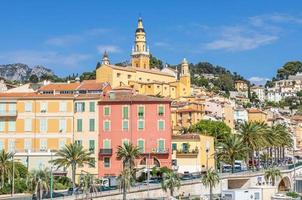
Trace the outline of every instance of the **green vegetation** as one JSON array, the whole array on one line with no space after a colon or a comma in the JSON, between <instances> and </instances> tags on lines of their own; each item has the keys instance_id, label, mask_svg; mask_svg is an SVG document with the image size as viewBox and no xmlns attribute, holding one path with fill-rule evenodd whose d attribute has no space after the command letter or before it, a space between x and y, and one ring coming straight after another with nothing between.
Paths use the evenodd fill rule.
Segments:
<instances>
[{"instance_id":1,"label":"green vegetation","mask_svg":"<svg viewBox=\"0 0 302 200\"><path fill-rule=\"evenodd\" d=\"M282 178L280 170L276 168L271 168L267 170L266 169L264 177L266 181L266 182L270 182L272 186L275 186L275 182L277 178Z\"/></svg>"},{"instance_id":2,"label":"green vegetation","mask_svg":"<svg viewBox=\"0 0 302 200\"><path fill-rule=\"evenodd\" d=\"M171 170L167 170L169 171L164 172L162 176L163 179L161 183L161 188L162 186L163 191L167 192L169 189L170 195L171 196L173 196L174 192L176 188L179 189L181 185L180 183L180 179L179 175Z\"/></svg>"},{"instance_id":3,"label":"green vegetation","mask_svg":"<svg viewBox=\"0 0 302 200\"><path fill-rule=\"evenodd\" d=\"M297 193L293 191L289 191L291 192L287 192L286 195L293 198L297 198L301 196Z\"/></svg>"},{"instance_id":4,"label":"green vegetation","mask_svg":"<svg viewBox=\"0 0 302 200\"><path fill-rule=\"evenodd\" d=\"M202 178L202 182L205 186L210 188L210 200L213 200L213 188L218 184L220 179L219 180L219 176L215 170L211 169L209 169Z\"/></svg>"},{"instance_id":5,"label":"green vegetation","mask_svg":"<svg viewBox=\"0 0 302 200\"><path fill-rule=\"evenodd\" d=\"M83 149L83 146L75 143L74 144L70 144L65 146L64 148L59 150L55 155L57 158L51 161L51 163L59 167L62 167L67 168L71 166L72 170L72 180L73 188L75 188L75 181L76 169L77 167L81 167L86 164L93 166L95 163L94 159L91 157L92 153L87 150Z\"/></svg>"}]
</instances>

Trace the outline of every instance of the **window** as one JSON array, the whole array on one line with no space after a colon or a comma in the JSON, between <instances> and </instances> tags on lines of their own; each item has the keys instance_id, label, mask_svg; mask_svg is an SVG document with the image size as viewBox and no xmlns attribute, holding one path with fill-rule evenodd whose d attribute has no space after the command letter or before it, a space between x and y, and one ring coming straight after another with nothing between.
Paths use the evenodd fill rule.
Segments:
<instances>
[{"instance_id":1,"label":"window","mask_svg":"<svg viewBox=\"0 0 302 200\"><path fill-rule=\"evenodd\" d=\"M104 106L104 108L103 112L104 116L109 116L110 114L110 107L108 106Z\"/></svg>"},{"instance_id":2,"label":"window","mask_svg":"<svg viewBox=\"0 0 302 200\"><path fill-rule=\"evenodd\" d=\"M127 139L123 139L122 141L122 145L126 145L124 144L128 145L129 144L129 140Z\"/></svg>"},{"instance_id":3,"label":"window","mask_svg":"<svg viewBox=\"0 0 302 200\"><path fill-rule=\"evenodd\" d=\"M76 108L76 112L84 112L85 110L85 103L83 102L78 102L74 105L76 105L75 108Z\"/></svg>"},{"instance_id":4,"label":"window","mask_svg":"<svg viewBox=\"0 0 302 200\"><path fill-rule=\"evenodd\" d=\"M0 131L4 131L5 129L5 121L2 119L0 119Z\"/></svg>"},{"instance_id":5,"label":"window","mask_svg":"<svg viewBox=\"0 0 302 200\"><path fill-rule=\"evenodd\" d=\"M144 130L144 120L138 120L138 130Z\"/></svg>"},{"instance_id":6,"label":"window","mask_svg":"<svg viewBox=\"0 0 302 200\"><path fill-rule=\"evenodd\" d=\"M177 144L176 143L172 143L172 151L176 151L177 149Z\"/></svg>"},{"instance_id":7,"label":"window","mask_svg":"<svg viewBox=\"0 0 302 200\"><path fill-rule=\"evenodd\" d=\"M90 132L94 132L95 130L95 120L96 119L93 118L89 119L89 130Z\"/></svg>"},{"instance_id":8,"label":"window","mask_svg":"<svg viewBox=\"0 0 302 200\"><path fill-rule=\"evenodd\" d=\"M106 139L104 140L103 141L103 148L106 149L111 149L111 144L110 140Z\"/></svg>"},{"instance_id":9,"label":"window","mask_svg":"<svg viewBox=\"0 0 302 200\"><path fill-rule=\"evenodd\" d=\"M138 140L138 146L141 153L144 153L145 151L144 144L144 140Z\"/></svg>"},{"instance_id":10,"label":"window","mask_svg":"<svg viewBox=\"0 0 302 200\"><path fill-rule=\"evenodd\" d=\"M64 119L60 119L59 122L59 132L65 132L66 130L66 120Z\"/></svg>"},{"instance_id":11,"label":"window","mask_svg":"<svg viewBox=\"0 0 302 200\"><path fill-rule=\"evenodd\" d=\"M47 149L47 140L45 139L40 139L40 151L46 151Z\"/></svg>"},{"instance_id":12,"label":"window","mask_svg":"<svg viewBox=\"0 0 302 200\"><path fill-rule=\"evenodd\" d=\"M31 150L31 139L26 139L24 142L24 150Z\"/></svg>"},{"instance_id":13,"label":"window","mask_svg":"<svg viewBox=\"0 0 302 200\"><path fill-rule=\"evenodd\" d=\"M77 119L77 132L82 132L82 119Z\"/></svg>"},{"instance_id":14,"label":"window","mask_svg":"<svg viewBox=\"0 0 302 200\"><path fill-rule=\"evenodd\" d=\"M95 150L95 140L89 140L89 151L94 152Z\"/></svg>"},{"instance_id":15,"label":"window","mask_svg":"<svg viewBox=\"0 0 302 200\"><path fill-rule=\"evenodd\" d=\"M117 73L117 77L119 78L121 74L119 73Z\"/></svg>"},{"instance_id":16,"label":"window","mask_svg":"<svg viewBox=\"0 0 302 200\"><path fill-rule=\"evenodd\" d=\"M16 111L16 104L14 103L10 103L9 106L9 113L15 113Z\"/></svg>"},{"instance_id":17,"label":"window","mask_svg":"<svg viewBox=\"0 0 302 200\"><path fill-rule=\"evenodd\" d=\"M128 75L128 79L131 79L131 75Z\"/></svg>"},{"instance_id":18,"label":"window","mask_svg":"<svg viewBox=\"0 0 302 200\"><path fill-rule=\"evenodd\" d=\"M75 140L75 144L83 146L82 145L82 140Z\"/></svg>"},{"instance_id":19,"label":"window","mask_svg":"<svg viewBox=\"0 0 302 200\"><path fill-rule=\"evenodd\" d=\"M110 122L111 121L108 120L104 121L103 127L104 125L104 131L110 131L111 127L110 126Z\"/></svg>"},{"instance_id":20,"label":"window","mask_svg":"<svg viewBox=\"0 0 302 200\"><path fill-rule=\"evenodd\" d=\"M15 141L13 140L9 140L8 143L8 151L10 152L14 152L15 150Z\"/></svg>"},{"instance_id":21,"label":"window","mask_svg":"<svg viewBox=\"0 0 302 200\"><path fill-rule=\"evenodd\" d=\"M62 112L66 112L67 110L67 103L63 101L64 102L60 101L59 107L59 111Z\"/></svg>"},{"instance_id":22,"label":"window","mask_svg":"<svg viewBox=\"0 0 302 200\"><path fill-rule=\"evenodd\" d=\"M30 102L25 102L25 112L31 112L32 110L32 103Z\"/></svg>"},{"instance_id":23,"label":"window","mask_svg":"<svg viewBox=\"0 0 302 200\"><path fill-rule=\"evenodd\" d=\"M0 113L5 113L6 111L6 107L5 109L6 104L2 103L0 103Z\"/></svg>"},{"instance_id":24,"label":"window","mask_svg":"<svg viewBox=\"0 0 302 200\"><path fill-rule=\"evenodd\" d=\"M163 105L159 105L158 108L158 116L163 116L164 114L164 106Z\"/></svg>"},{"instance_id":25,"label":"window","mask_svg":"<svg viewBox=\"0 0 302 200\"><path fill-rule=\"evenodd\" d=\"M127 131L129 128L129 121L127 120L123 120L122 130L123 129L125 131Z\"/></svg>"},{"instance_id":26,"label":"window","mask_svg":"<svg viewBox=\"0 0 302 200\"><path fill-rule=\"evenodd\" d=\"M0 151L4 149L4 145L3 141L0 141Z\"/></svg>"},{"instance_id":27,"label":"window","mask_svg":"<svg viewBox=\"0 0 302 200\"><path fill-rule=\"evenodd\" d=\"M104 166L105 168L109 168L110 166L110 158L109 157L105 157L104 160Z\"/></svg>"},{"instance_id":28,"label":"window","mask_svg":"<svg viewBox=\"0 0 302 200\"><path fill-rule=\"evenodd\" d=\"M138 115L139 119L143 119L144 117L144 106L138 106Z\"/></svg>"},{"instance_id":29,"label":"window","mask_svg":"<svg viewBox=\"0 0 302 200\"><path fill-rule=\"evenodd\" d=\"M31 131L32 129L32 119L25 119L24 122L24 131Z\"/></svg>"},{"instance_id":30,"label":"window","mask_svg":"<svg viewBox=\"0 0 302 200\"><path fill-rule=\"evenodd\" d=\"M15 131L15 128L16 122L11 120L8 122L8 131Z\"/></svg>"},{"instance_id":31,"label":"window","mask_svg":"<svg viewBox=\"0 0 302 200\"><path fill-rule=\"evenodd\" d=\"M95 112L95 102L89 102L89 112Z\"/></svg>"},{"instance_id":32,"label":"window","mask_svg":"<svg viewBox=\"0 0 302 200\"><path fill-rule=\"evenodd\" d=\"M165 129L165 121L163 120L158 120L158 130L160 130L161 131Z\"/></svg>"},{"instance_id":33,"label":"window","mask_svg":"<svg viewBox=\"0 0 302 200\"><path fill-rule=\"evenodd\" d=\"M159 140L158 141L157 148L159 152L164 152L165 150L165 141L161 139Z\"/></svg>"},{"instance_id":34,"label":"window","mask_svg":"<svg viewBox=\"0 0 302 200\"><path fill-rule=\"evenodd\" d=\"M43 112L41 113L46 112L47 112L47 102L41 102L40 105L40 112Z\"/></svg>"},{"instance_id":35,"label":"window","mask_svg":"<svg viewBox=\"0 0 302 200\"><path fill-rule=\"evenodd\" d=\"M59 149L63 149L65 147L65 143L66 143L65 139L61 139L63 140L59 140Z\"/></svg>"},{"instance_id":36,"label":"window","mask_svg":"<svg viewBox=\"0 0 302 200\"><path fill-rule=\"evenodd\" d=\"M47 119L40 119L40 132L47 132Z\"/></svg>"},{"instance_id":37,"label":"window","mask_svg":"<svg viewBox=\"0 0 302 200\"><path fill-rule=\"evenodd\" d=\"M127 106L123 106L123 117L122 115L123 119L128 119L129 117L129 107Z\"/></svg>"}]
</instances>

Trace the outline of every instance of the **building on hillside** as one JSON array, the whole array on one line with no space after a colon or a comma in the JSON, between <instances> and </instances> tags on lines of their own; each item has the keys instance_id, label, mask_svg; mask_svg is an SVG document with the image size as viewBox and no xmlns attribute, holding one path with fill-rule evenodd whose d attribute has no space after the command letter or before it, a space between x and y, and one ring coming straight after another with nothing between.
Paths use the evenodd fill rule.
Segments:
<instances>
[{"instance_id":1,"label":"building on hillside","mask_svg":"<svg viewBox=\"0 0 302 200\"><path fill-rule=\"evenodd\" d=\"M240 80L236 80L235 82L234 80L235 88L237 91L247 91L248 90L248 86L246 82L247 81Z\"/></svg>"},{"instance_id":2,"label":"building on hillside","mask_svg":"<svg viewBox=\"0 0 302 200\"><path fill-rule=\"evenodd\" d=\"M263 122L267 123L267 113L259 109L255 108L250 108L252 109L248 109L248 121L251 122Z\"/></svg>"},{"instance_id":3,"label":"building on hillside","mask_svg":"<svg viewBox=\"0 0 302 200\"><path fill-rule=\"evenodd\" d=\"M119 175L122 169L122 161L117 156L117 147L126 143L131 143L134 145L139 147L141 152L141 158L136 160L136 167L139 169L143 169L149 167L171 167L171 117L170 105L171 101L169 99L153 97L131 93L133 92L124 90L115 91L113 90L102 97L98 104L99 114L99 160L99 177L114 175L115 176Z\"/></svg>"},{"instance_id":4,"label":"building on hillside","mask_svg":"<svg viewBox=\"0 0 302 200\"><path fill-rule=\"evenodd\" d=\"M265 88L261 86L255 86L251 87L251 93L255 93L257 96L260 102L264 102L266 99Z\"/></svg>"},{"instance_id":5,"label":"building on hillside","mask_svg":"<svg viewBox=\"0 0 302 200\"><path fill-rule=\"evenodd\" d=\"M179 173L185 173L190 172L188 173L201 172L205 171L211 168L215 168L215 161L214 157L215 151L214 142L214 138L210 136L206 136L198 134L186 134L182 135L172 135L172 149L173 153L172 158L172 168Z\"/></svg>"},{"instance_id":6,"label":"building on hillside","mask_svg":"<svg viewBox=\"0 0 302 200\"><path fill-rule=\"evenodd\" d=\"M110 62L107 53L104 54L101 66L96 71L96 80L99 82L108 82L114 88L124 86L128 86L136 90L140 94L148 95L169 97L174 99L179 97L191 95L191 87L189 65L186 59L182 60L180 72L179 74L176 70L165 68L162 70L150 67L150 53L148 47L147 49L146 35L141 18L139 18L137 28L135 34L135 41L131 56L131 66L122 67L110 64Z\"/></svg>"},{"instance_id":7,"label":"building on hillside","mask_svg":"<svg viewBox=\"0 0 302 200\"><path fill-rule=\"evenodd\" d=\"M239 124L242 123L247 122L248 120L248 113L246 109L242 107L237 107L235 108L234 109L234 119L235 123Z\"/></svg>"},{"instance_id":8,"label":"building on hillside","mask_svg":"<svg viewBox=\"0 0 302 200\"><path fill-rule=\"evenodd\" d=\"M203 118L204 112L204 104L195 102L173 102L171 108L171 112L172 126L173 134L179 133L182 127L183 128L188 128L193 125L197 123Z\"/></svg>"},{"instance_id":9,"label":"building on hillside","mask_svg":"<svg viewBox=\"0 0 302 200\"><path fill-rule=\"evenodd\" d=\"M1 79L0 82L0 93L3 92L7 91L8 89L7 85L6 84L4 81L4 80Z\"/></svg>"},{"instance_id":10,"label":"building on hillside","mask_svg":"<svg viewBox=\"0 0 302 200\"><path fill-rule=\"evenodd\" d=\"M63 85L55 84L54 88L51 85L36 92L18 93L0 93L0 148L10 152L16 152L16 157L22 161L30 169L43 169L50 166L48 161L54 157L56 151L61 148L70 143L77 142L83 145L83 148L94 152L93 156L98 160L98 135L99 133L97 124L98 120L98 114L97 103L101 96L102 88L106 90L102 83L98 83L98 89L93 85L82 85L82 90L86 93L74 92L79 90L80 86L75 90L74 84L64 83ZM97 165L93 167L78 168L77 175L83 170L92 174L99 174ZM64 88L61 90L53 90L55 88Z\"/></svg>"}]
</instances>

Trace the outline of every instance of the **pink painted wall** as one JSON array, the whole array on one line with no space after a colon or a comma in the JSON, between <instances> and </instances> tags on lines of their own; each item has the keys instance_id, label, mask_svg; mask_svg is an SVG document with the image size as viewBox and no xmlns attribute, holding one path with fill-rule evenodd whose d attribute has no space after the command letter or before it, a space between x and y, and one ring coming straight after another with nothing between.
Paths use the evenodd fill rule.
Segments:
<instances>
[{"instance_id":1,"label":"pink painted wall","mask_svg":"<svg viewBox=\"0 0 302 200\"><path fill-rule=\"evenodd\" d=\"M168 102L159 103L155 102L140 103L133 102L131 106L129 102L100 102L98 108L99 106L99 149L103 148L103 139L110 139L113 152L111 156L99 156L98 167L99 165L99 176L115 175L115 176L119 175L122 169L122 161L116 158L117 147L122 144L122 139L128 139L132 144L137 145L138 138L145 140L145 152L152 152L152 148L156 148L158 139L165 139L165 149L169 149L169 153L165 154L152 154L148 162L149 164L153 164L153 157L155 157L159 160L161 167L166 166L170 168L171 166L171 158L172 154L171 147L171 122L170 103ZM138 130L138 120L137 111L139 105L145 105L145 130ZM127 132L122 129L122 109L124 105L129 105L129 128ZM111 121L111 131L108 132L104 132L103 121L107 119ZM158 116L157 108L159 104L164 105L165 109L164 116ZM108 105L111 107L111 111L110 116L104 116L103 113L104 106ZM158 129L158 120L160 119L165 120L165 129L160 131ZM103 161L104 157L110 157L110 168L105 168ZM136 161L137 165L141 159L140 159Z\"/></svg>"}]
</instances>

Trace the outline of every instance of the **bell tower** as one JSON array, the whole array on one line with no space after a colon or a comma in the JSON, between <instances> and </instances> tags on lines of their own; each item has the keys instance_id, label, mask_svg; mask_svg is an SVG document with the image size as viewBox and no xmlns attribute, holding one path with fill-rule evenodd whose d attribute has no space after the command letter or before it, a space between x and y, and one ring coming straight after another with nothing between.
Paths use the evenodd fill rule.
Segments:
<instances>
[{"instance_id":1,"label":"bell tower","mask_svg":"<svg viewBox=\"0 0 302 200\"><path fill-rule=\"evenodd\" d=\"M134 45L132 49L132 55L131 53L132 61L132 67L140 68L145 69L150 69L150 55L148 47L147 49L146 38L146 34L143 25L142 18L139 18L137 28L135 34L135 38Z\"/></svg>"},{"instance_id":2,"label":"bell tower","mask_svg":"<svg viewBox=\"0 0 302 200\"><path fill-rule=\"evenodd\" d=\"M183 84L183 88L181 92L183 93L183 96L190 96L191 94L191 85L190 74L188 61L184 58L181 64L180 81Z\"/></svg>"}]
</instances>

